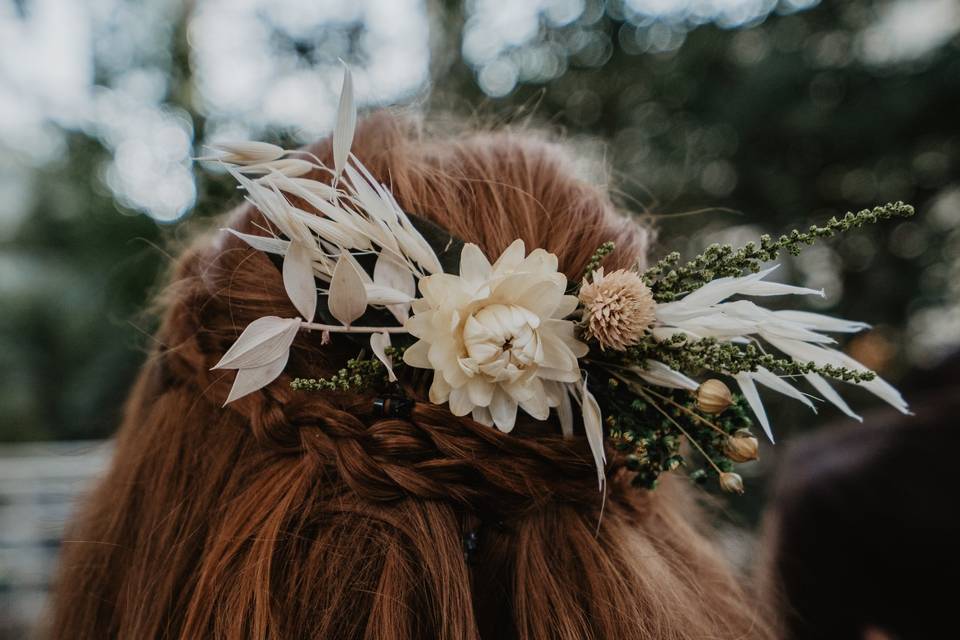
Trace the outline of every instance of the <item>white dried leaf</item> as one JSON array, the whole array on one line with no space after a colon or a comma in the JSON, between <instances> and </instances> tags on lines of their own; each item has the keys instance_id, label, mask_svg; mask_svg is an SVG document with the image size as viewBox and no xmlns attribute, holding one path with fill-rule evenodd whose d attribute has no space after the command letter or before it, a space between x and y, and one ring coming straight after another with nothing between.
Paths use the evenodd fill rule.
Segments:
<instances>
[{"instance_id":1,"label":"white dried leaf","mask_svg":"<svg viewBox=\"0 0 960 640\"><path fill-rule=\"evenodd\" d=\"M285 255L288 249L290 242L282 239L243 233L231 228L226 228L225 230L244 241L251 247L257 250L278 255Z\"/></svg>"},{"instance_id":2,"label":"white dried leaf","mask_svg":"<svg viewBox=\"0 0 960 640\"><path fill-rule=\"evenodd\" d=\"M815 373L807 373L803 375L811 385L828 401L849 417L862 423L863 418L853 411L836 390L821 376Z\"/></svg>"},{"instance_id":3,"label":"white dried leaf","mask_svg":"<svg viewBox=\"0 0 960 640\"><path fill-rule=\"evenodd\" d=\"M288 352L302 321L298 318L288 319L272 316L266 316L251 322L223 357L212 369L233 369L261 367L282 357Z\"/></svg>"},{"instance_id":4,"label":"white dried leaf","mask_svg":"<svg viewBox=\"0 0 960 640\"><path fill-rule=\"evenodd\" d=\"M770 442L774 444L774 439L768 417L753 380L748 372L741 372L734 376L741 390L742 394L755 414Z\"/></svg>"},{"instance_id":5,"label":"white dried leaf","mask_svg":"<svg viewBox=\"0 0 960 640\"><path fill-rule=\"evenodd\" d=\"M355 248L359 249L363 242L349 228L345 228L329 220L299 209L292 208L291 212L294 217L318 235L320 239L336 246L350 249Z\"/></svg>"},{"instance_id":6,"label":"white dried leaf","mask_svg":"<svg viewBox=\"0 0 960 640\"><path fill-rule=\"evenodd\" d=\"M329 288L328 307L332 315L345 326L349 325L363 314L367 305L367 298L363 280L357 271L360 265L354 266L355 261L351 261L348 254L340 254L332 275Z\"/></svg>"},{"instance_id":7,"label":"white dried leaf","mask_svg":"<svg viewBox=\"0 0 960 640\"><path fill-rule=\"evenodd\" d=\"M588 442L597 468L599 486L602 492L605 479L604 469L606 460L603 439L602 414L596 399L590 392L584 379L581 388L581 403L583 423Z\"/></svg>"},{"instance_id":8,"label":"white dried leaf","mask_svg":"<svg viewBox=\"0 0 960 640\"><path fill-rule=\"evenodd\" d=\"M409 267L394 256L385 252L381 252L375 264L373 278L374 284L391 289L406 295L408 300L401 303L388 305L387 308L402 325L409 316L409 303L416 295L416 283L415 278Z\"/></svg>"},{"instance_id":9,"label":"white dried leaf","mask_svg":"<svg viewBox=\"0 0 960 640\"><path fill-rule=\"evenodd\" d=\"M317 292L314 277L313 264L310 247L299 241L292 241L283 260L283 282L288 297L300 313L306 322L312 322L315 314L317 303Z\"/></svg>"},{"instance_id":10,"label":"white dried leaf","mask_svg":"<svg viewBox=\"0 0 960 640\"><path fill-rule=\"evenodd\" d=\"M336 124L333 134L333 151L335 168L337 177L341 174L346 166L355 131L357 115L354 101L352 75L349 68L344 64L344 71L343 82L338 107Z\"/></svg>"},{"instance_id":11,"label":"white dried leaf","mask_svg":"<svg viewBox=\"0 0 960 640\"><path fill-rule=\"evenodd\" d=\"M364 285L370 285L374 283L370 275L361 266L355 257L352 253L341 253L340 255L344 257L354 269L360 278Z\"/></svg>"},{"instance_id":12,"label":"white dried leaf","mask_svg":"<svg viewBox=\"0 0 960 640\"><path fill-rule=\"evenodd\" d=\"M370 342L371 348L376 357L383 363L387 370L389 381L393 382L397 380L392 365L392 359L386 353L386 348L391 345L391 341L389 333L384 332L382 333L375 333L371 334Z\"/></svg>"},{"instance_id":13,"label":"white dried leaf","mask_svg":"<svg viewBox=\"0 0 960 640\"><path fill-rule=\"evenodd\" d=\"M661 362L649 359L644 362L644 367L634 366L629 369L643 380L651 384L668 388L696 391L700 387L698 383L687 376L673 369Z\"/></svg>"},{"instance_id":14,"label":"white dried leaf","mask_svg":"<svg viewBox=\"0 0 960 640\"><path fill-rule=\"evenodd\" d=\"M375 284L365 284L368 305L383 305L387 306L404 305L408 307L413 298L405 293L389 287L386 287ZM405 321L405 316L402 321Z\"/></svg>"},{"instance_id":15,"label":"white dried leaf","mask_svg":"<svg viewBox=\"0 0 960 640\"><path fill-rule=\"evenodd\" d=\"M235 400L260 389L270 384L281 374L286 366L289 356L289 350L279 358L265 365L259 367L239 369L224 406Z\"/></svg>"},{"instance_id":16,"label":"white dried leaf","mask_svg":"<svg viewBox=\"0 0 960 640\"><path fill-rule=\"evenodd\" d=\"M570 386L565 384L561 386L559 403L556 408L563 436L568 438L573 437L573 411L570 393Z\"/></svg>"},{"instance_id":17,"label":"white dried leaf","mask_svg":"<svg viewBox=\"0 0 960 640\"><path fill-rule=\"evenodd\" d=\"M755 381L775 391L799 401L807 406L816 414L818 410L810 399L783 379L767 369L763 367L757 367L757 371L747 374Z\"/></svg>"},{"instance_id":18,"label":"white dried leaf","mask_svg":"<svg viewBox=\"0 0 960 640\"><path fill-rule=\"evenodd\" d=\"M308 174L315 168L314 164L306 160L297 158L285 158L270 162L238 167L238 171L246 174L253 175L269 174L275 172L290 177L299 177Z\"/></svg>"},{"instance_id":19,"label":"white dried leaf","mask_svg":"<svg viewBox=\"0 0 960 640\"><path fill-rule=\"evenodd\" d=\"M337 194L336 189L325 183L315 180L298 177L289 177L282 174L271 174L259 179L257 181L276 185L281 190L292 194L301 196L305 193L326 200L331 200L335 198Z\"/></svg>"},{"instance_id":20,"label":"white dried leaf","mask_svg":"<svg viewBox=\"0 0 960 640\"><path fill-rule=\"evenodd\" d=\"M226 163L244 165L265 163L280 159L285 152L283 148L273 144L255 141L239 141L235 142L223 142L209 145L220 153L212 159L219 160Z\"/></svg>"}]
</instances>

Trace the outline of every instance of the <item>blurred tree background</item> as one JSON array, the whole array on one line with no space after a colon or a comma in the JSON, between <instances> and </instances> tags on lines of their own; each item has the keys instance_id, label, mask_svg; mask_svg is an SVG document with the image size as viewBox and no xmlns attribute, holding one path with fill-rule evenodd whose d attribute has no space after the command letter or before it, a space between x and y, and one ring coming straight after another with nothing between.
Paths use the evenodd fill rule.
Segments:
<instances>
[{"instance_id":1,"label":"blurred tree background","mask_svg":"<svg viewBox=\"0 0 960 640\"><path fill-rule=\"evenodd\" d=\"M787 264L781 277L828 292L815 309L875 322L875 329L848 342L847 350L892 380L908 384L960 343L960 0L472 0L468 2L395 0L149 0L7 0L0 11L0 441L103 438L113 433L123 398L148 347L152 322L141 313L169 262L168 252L195 226L238 199L227 180L192 163L210 141L253 137L298 144L330 131L343 58L355 69L359 100L365 108L391 104L527 126L544 126L576 147L578 155L605 160L610 173L593 177L612 185L626 208L655 215L660 234L655 257L675 248L689 255L713 241L740 242L887 201L903 200L917 205L918 217L872 228L808 252ZM793 407L775 405L773 418L782 432L813 421ZM860 393L853 404L864 409L872 400Z\"/></svg>"}]
</instances>

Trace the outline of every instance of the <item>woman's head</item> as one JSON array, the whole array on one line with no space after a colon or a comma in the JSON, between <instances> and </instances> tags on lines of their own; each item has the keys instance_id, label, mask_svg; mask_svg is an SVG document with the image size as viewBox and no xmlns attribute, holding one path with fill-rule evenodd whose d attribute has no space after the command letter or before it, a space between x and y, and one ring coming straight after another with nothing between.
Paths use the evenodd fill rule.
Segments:
<instances>
[{"instance_id":1,"label":"woman's head","mask_svg":"<svg viewBox=\"0 0 960 640\"><path fill-rule=\"evenodd\" d=\"M233 375L210 370L249 322L264 315L294 316L279 270L268 258L226 233L200 237L179 259L162 301L163 315L157 343L132 392L118 438L113 466L69 534L55 604L54 632L75 637L378 638L673 638L755 636L761 632L727 567L697 531L696 511L683 488L668 483L651 494L631 488L620 460L612 457L605 508L585 438L562 438L557 424L524 421L511 435L451 414L445 407L417 402L408 418L378 417L363 394L293 391L286 374L266 388L223 407ZM568 151L525 133L470 133L455 137L427 137L408 121L382 112L360 124L352 150L378 179L389 185L400 206L497 255L516 238L556 254L567 278L577 278L599 244L617 241L610 266L646 260L647 232L616 213L605 191L579 180ZM357 349L347 340L303 333L295 340L286 372L318 378L338 370ZM241 206L226 221L237 231L256 234L265 221L251 206ZM412 394L423 386L416 376L402 380ZM328 162L329 142L311 150Z\"/></svg>"}]
</instances>

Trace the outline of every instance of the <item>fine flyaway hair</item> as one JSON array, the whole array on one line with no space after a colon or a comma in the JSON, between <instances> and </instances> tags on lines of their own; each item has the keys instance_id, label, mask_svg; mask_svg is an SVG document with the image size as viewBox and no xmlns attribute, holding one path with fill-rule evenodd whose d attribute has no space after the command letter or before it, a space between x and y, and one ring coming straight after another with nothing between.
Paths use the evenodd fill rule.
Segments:
<instances>
[{"instance_id":1,"label":"fine flyaway hair","mask_svg":"<svg viewBox=\"0 0 960 640\"><path fill-rule=\"evenodd\" d=\"M322 378L336 374L358 350L348 336L307 334L293 341L286 369L274 383L224 406L234 373L213 369L248 324L261 316L298 317L275 262L230 233L201 234L178 258L160 302L162 316L154 347L127 402L110 469L92 492L66 535L47 634L52 638L285 639L640 639L769 638L756 604L710 538L709 525L685 477L665 477L655 492L632 488L624 456L608 447L605 493L598 493L595 460L584 436L564 437L554 419L539 421L520 415L511 434L453 414L444 406L417 401L406 415L377 415L371 392L330 390L303 392L289 386L295 376ZM605 269L645 268L649 237L645 228L618 214L605 191L579 179L568 149L527 132L465 132L456 136L427 135L409 118L381 111L357 122L352 151L378 181L388 185L399 206L496 257L517 239L555 254L568 281L579 279L599 246L615 241ZM268 222L255 207L242 203L222 223L240 234L262 234ZM335 166L333 143L328 139L309 148L321 163ZM426 383L413 372L400 381L417 398Z\"/></svg>"}]
</instances>

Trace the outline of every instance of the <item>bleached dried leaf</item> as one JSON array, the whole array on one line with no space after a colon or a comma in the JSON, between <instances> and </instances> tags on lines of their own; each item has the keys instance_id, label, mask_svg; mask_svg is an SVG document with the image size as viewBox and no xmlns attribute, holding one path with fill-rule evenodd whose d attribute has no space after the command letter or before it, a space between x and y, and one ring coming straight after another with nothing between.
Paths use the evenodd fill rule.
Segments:
<instances>
[{"instance_id":1,"label":"bleached dried leaf","mask_svg":"<svg viewBox=\"0 0 960 640\"><path fill-rule=\"evenodd\" d=\"M862 423L863 418L853 411L836 390L821 376L815 373L807 373L803 375L811 385L828 401L849 417Z\"/></svg>"},{"instance_id":2,"label":"bleached dried leaf","mask_svg":"<svg viewBox=\"0 0 960 640\"><path fill-rule=\"evenodd\" d=\"M755 414L770 442L774 444L774 439L768 417L754 382L748 372L742 372L734 376L741 390L742 394Z\"/></svg>"},{"instance_id":3,"label":"bleached dried leaf","mask_svg":"<svg viewBox=\"0 0 960 640\"><path fill-rule=\"evenodd\" d=\"M224 229L244 241L252 248L261 251L281 255L285 255L288 249L290 242L282 239L243 233L231 228Z\"/></svg>"},{"instance_id":4,"label":"bleached dried leaf","mask_svg":"<svg viewBox=\"0 0 960 640\"><path fill-rule=\"evenodd\" d=\"M344 65L344 71L343 82L338 107L336 124L333 134L333 151L335 168L337 177L341 174L346 166L355 131L357 115L354 101L352 75L348 66Z\"/></svg>"},{"instance_id":5,"label":"bleached dried leaf","mask_svg":"<svg viewBox=\"0 0 960 640\"><path fill-rule=\"evenodd\" d=\"M661 362L649 359L644 362L644 367L631 367L630 370L646 382L659 386L676 389L684 389L692 391L696 391L699 387L698 383L687 376L673 369Z\"/></svg>"},{"instance_id":6,"label":"bleached dried leaf","mask_svg":"<svg viewBox=\"0 0 960 640\"><path fill-rule=\"evenodd\" d=\"M226 163L244 165L265 163L280 159L285 152L283 148L273 144L255 141L239 141L235 142L223 142L209 145L220 153L212 158Z\"/></svg>"},{"instance_id":7,"label":"bleached dried leaf","mask_svg":"<svg viewBox=\"0 0 960 640\"><path fill-rule=\"evenodd\" d=\"M581 387L582 415L585 432L597 468L599 487L602 492L605 479L604 469L606 460L603 439L602 414L595 397L589 392L585 378Z\"/></svg>"},{"instance_id":8,"label":"bleached dried leaf","mask_svg":"<svg viewBox=\"0 0 960 640\"><path fill-rule=\"evenodd\" d=\"M283 282L288 297L300 313L306 322L312 322L316 311L317 301L317 292L313 272L313 265L310 248L300 241L292 241L283 260Z\"/></svg>"},{"instance_id":9,"label":"bleached dried leaf","mask_svg":"<svg viewBox=\"0 0 960 640\"><path fill-rule=\"evenodd\" d=\"M285 158L270 162L251 165L241 166L238 170L243 173L251 175L255 175L268 174L276 172L289 177L299 177L308 174L315 168L313 163L303 159L295 158Z\"/></svg>"},{"instance_id":10,"label":"bleached dried leaf","mask_svg":"<svg viewBox=\"0 0 960 640\"><path fill-rule=\"evenodd\" d=\"M375 333L371 334L370 342L371 348L376 357L383 363L387 370L389 381L393 382L397 380L393 370L392 359L386 353L386 348L390 346L391 342L389 333Z\"/></svg>"},{"instance_id":11,"label":"bleached dried leaf","mask_svg":"<svg viewBox=\"0 0 960 640\"><path fill-rule=\"evenodd\" d=\"M274 184L281 190L296 195L301 195L305 193L326 200L331 200L335 198L337 194L335 189L329 185L319 181L300 177L289 177L282 174L271 174L259 179L258 182L265 182Z\"/></svg>"},{"instance_id":12,"label":"bleached dried leaf","mask_svg":"<svg viewBox=\"0 0 960 640\"><path fill-rule=\"evenodd\" d=\"M281 374L286 366L289 356L289 350L279 358L261 367L239 369L224 406L235 400L260 389L270 384Z\"/></svg>"},{"instance_id":13,"label":"bleached dried leaf","mask_svg":"<svg viewBox=\"0 0 960 640\"><path fill-rule=\"evenodd\" d=\"M387 308L402 325L409 315L409 303L416 295L416 284L414 276L409 267L391 254L381 252L375 264L373 278L375 285L382 286L406 295L409 300L396 304L389 304Z\"/></svg>"},{"instance_id":14,"label":"bleached dried leaf","mask_svg":"<svg viewBox=\"0 0 960 640\"><path fill-rule=\"evenodd\" d=\"M348 254L340 254L332 275L329 290L328 305L331 315L347 327L363 314L367 305L367 298L363 280L357 271L359 266L355 267Z\"/></svg>"},{"instance_id":15,"label":"bleached dried leaf","mask_svg":"<svg viewBox=\"0 0 960 640\"><path fill-rule=\"evenodd\" d=\"M808 397L788 383L784 379L763 367L758 367L756 371L748 374L753 379L757 382L769 388L794 399L804 404L817 414L817 409Z\"/></svg>"},{"instance_id":16,"label":"bleached dried leaf","mask_svg":"<svg viewBox=\"0 0 960 640\"><path fill-rule=\"evenodd\" d=\"M365 284L368 305L383 305L387 306L402 305L408 305L414 299L407 294L392 288L382 286L375 284ZM405 316L402 321L405 321Z\"/></svg>"},{"instance_id":17,"label":"bleached dried leaf","mask_svg":"<svg viewBox=\"0 0 960 640\"><path fill-rule=\"evenodd\" d=\"M348 249L359 248L363 243L363 239L358 237L350 228L346 228L329 220L296 208L291 208L291 214L320 237L320 239L336 246Z\"/></svg>"},{"instance_id":18,"label":"bleached dried leaf","mask_svg":"<svg viewBox=\"0 0 960 640\"><path fill-rule=\"evenodd\" d=\"M262 367L284 356L288 351L296 335L301 323L301 319L287 319L274 316L266 316L251 322L223 357L212 369L234 369Z\"/></svg>"},{"instance_id":19,"label":"bleached dried leaf","mask_svg":"<svg viewBox=\"0 0 960 640\"><path fill-rule=\"evenodd\" d=\"M565 384L561 386L561 395L558 406L556 408L563 436L569 438L573 436L573 409L568 386Z\"/></svg>"},{"instance_id":20,"label":"bleached dried leaf","mask_svg":"<svg viewBox=\"0 0 960 640\"><path fill-rule=\"evenodd\" d=\"M292 217L288 210L292 208L290 204L273 185L265 185L251 180L235 169L230 169L231 174L248 193L247 200L255 206L267 219L274 226L289 239L310 240L310 232L303 223Z\"/></svg>"},{"instance_id":21,"label":"bleached dried leaf","mask_svg":"<svg viewBox=\"0 0 960 640\"><path fill-rule=\"evenodd\" d=\"M360 264L352 253L340 253L349 263L354 269L365 286L373 284L372 278Z\"/></svg>"}]
</instances>

